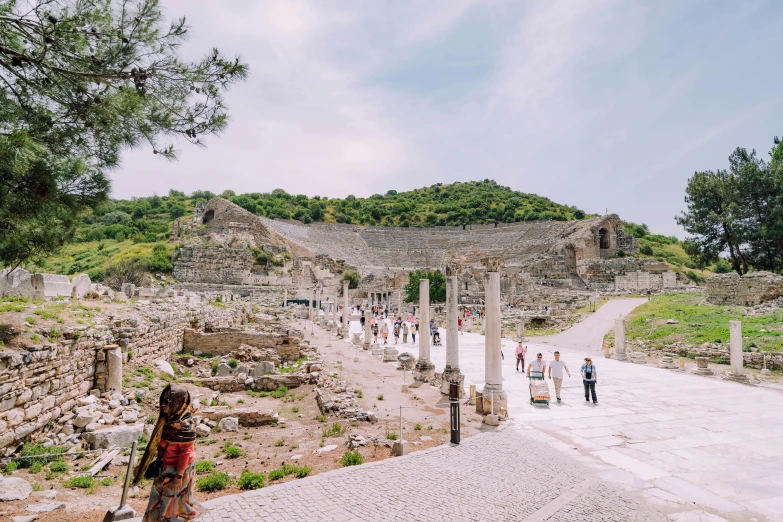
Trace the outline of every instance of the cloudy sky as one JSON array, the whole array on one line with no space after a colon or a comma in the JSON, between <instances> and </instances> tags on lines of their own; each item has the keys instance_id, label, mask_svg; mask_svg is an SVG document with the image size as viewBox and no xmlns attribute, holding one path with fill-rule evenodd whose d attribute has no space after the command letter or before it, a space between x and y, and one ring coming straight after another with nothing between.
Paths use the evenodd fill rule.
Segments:
<instances>
[{"instance_id":1,"label":"cloudy sky","mask_svg":"<svg viewBox=\"0 0 783 522\"><path fill-rule=\"evenodd\" d=\"M129 152L114 177L114 198L166 194L169 189L260 192L281 188L291 193L335 197L400 191L435 184L491 178L514 189L537 194L599 214L607 209L661 233L683 235L672 218L683 209L683 191L688 177L696 170L724 168L734 147L757 148L765 157L775 135L783 135L783 66L783 4L773 0L654 2L622 0L415 1L163 0L168 17L187 16L192 36L182 53L194 58L215 46L229 56L239 55L250 65L250 78L227 94L232 120L225 135L208 139L206 150L181 145L181 160L169 164L145 149Z\"/></svg>"}]
</instances>

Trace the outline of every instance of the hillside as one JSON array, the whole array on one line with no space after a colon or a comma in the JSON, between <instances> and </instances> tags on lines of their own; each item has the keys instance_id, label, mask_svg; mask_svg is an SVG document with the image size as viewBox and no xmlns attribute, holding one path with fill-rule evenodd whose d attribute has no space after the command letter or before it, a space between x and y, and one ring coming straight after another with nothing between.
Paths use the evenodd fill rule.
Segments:
<instances>
[{"instance_id":1,"label":"hillside","mask_svg":"<svg viewBox=\"0 0 783 522\"><path fill-rule=\"evenodd\" d=\"M255 193L236 195L231 190L220 194L248 211L274 219L297 219L306 223L316 221L350 223L366 225L423 227L472 223L514 222L547 219L568 221L589 217L581 209L558 204L544 197L515 191L489 180L478 182L439 184L406 192L389 191L385 194L359 198L350 195L343 199L289 194L279 188L267 194ZM102 280L106 270L112 264L125 259L146 265L150 270L168 272L171 265L165 260L172 248L168 243L168 234L174 219L191 214L197 202L205 202L216 195L206 191L198 191L188 196L172 189L168 195L111 201L94 212L85 215L74 239L56 255L30 263L27 269L68 274L87 272L93 280ZM651 234L646 226L628 223L628 228L639 240L645 254L671 263L677 267L693 268L693 264L677 239Z\"/></svg>"}]
</instances>

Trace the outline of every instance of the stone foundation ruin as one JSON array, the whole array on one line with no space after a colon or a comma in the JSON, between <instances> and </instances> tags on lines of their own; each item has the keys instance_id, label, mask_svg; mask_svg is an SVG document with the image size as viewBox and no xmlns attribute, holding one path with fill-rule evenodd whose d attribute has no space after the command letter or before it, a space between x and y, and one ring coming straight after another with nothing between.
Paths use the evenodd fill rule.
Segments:
<instances>
[{"instance_id":1,"label":"stone foundation ruin","mask_svg":"<svg viewBox=\"0 0 783 522\"><path fill-rule=\"evenodd\" d=\"M774 300L783 295L783 277L769 272L753 272L740 276L735 273L716 275L707 280L708 302L721 305L753 306Z\"/></svg>"}]
</instances>

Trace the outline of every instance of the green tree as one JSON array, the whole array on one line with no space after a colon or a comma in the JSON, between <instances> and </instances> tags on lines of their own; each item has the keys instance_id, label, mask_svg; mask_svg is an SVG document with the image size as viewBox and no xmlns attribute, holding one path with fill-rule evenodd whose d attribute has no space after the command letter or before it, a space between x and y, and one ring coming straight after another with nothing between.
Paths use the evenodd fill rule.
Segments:
<instances>
[{"instance_id":1,"label":"green tree","mask_svg":"<svg viewBox=\"0 0 783 522\"><path fill-rule=\"evenodd\" d=\"M419 281L422 279L429 279L429 287L430 301L434 303L446 302L446 281L443 273L439 270L431 271L420 269L410 273L409 283L405 286L405 302L417 302L419 299Z\"/></svg>"},{"instance_id":2,"label":"green tree","mask_svg":"<svg viewBox=\"0 0 783 522\"><path fill-rule=\"evenodd\" d=\"M354 289L358 288L361 280L361 276L356 270L352 269L346 269L343 273L341 280L349 282L349 289Z\"/></svg>"},{"instance_id":3,"label":"green tree","mask_svg":"<svg viewBox=\"0 0 783 522\"><path fill-rule=\"evenodd\" d=\"M183 18L166 27L157 0L90 1L74 0L31 0L27 2L0 1L0 186L0 265L16 265L35 255L51 252L72 237L81 212L105 202L110 186L105 173L119 164L122 151L148 143L154 153L173 160L177 155L173 147L160 142L177 136L193 144L203 145L203 137L223 130L228 120L222 94L228 86L246 77L247 67L237 59L227 60L215 49L198 62L187 62L178 55L179 46L187 37L188 28Z\"/></svg>"}]
</instances>

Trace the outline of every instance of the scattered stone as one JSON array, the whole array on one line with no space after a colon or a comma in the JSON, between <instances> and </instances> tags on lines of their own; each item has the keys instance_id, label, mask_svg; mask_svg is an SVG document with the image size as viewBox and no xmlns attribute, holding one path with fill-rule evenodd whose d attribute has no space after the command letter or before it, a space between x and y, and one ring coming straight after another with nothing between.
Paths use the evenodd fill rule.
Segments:
<instances>
[{"instance_id":1,"label":"scattered stone","mask_svg":"<svg viewBox=\"0 0 783 522\"><path fill-rule=\"evenodd\" d=\"M229 432L238 432L238 417L225 417L219 421L219 426L222 431Z\"/></svg>"},{"instance_id":2,"label":"scattered stone","mask_svg":"<svg viewBox=\"0 0 783 522\"><path fill-rule=\"evenodd\" d=\"M317 449L315 453L320 455L321 454L327 453L337 449L338 445L327 445L323 447L318 449Z\"/></svg>"},{"instance_id":3,"label":"scattered stone","mask_svg":"<svg viewBox=\"0 0 783 522\"><path fill-rule=\"evenodd\" d=\"M680 322L675 319L668 319L666 322L666 324L680 324L678 323Z\"/></svg>"},{"instance_id":4,"label":"scattered stone","mask_svg":"<svg viewBox=\"0 0 783 522\"><path fill-rule=\"evenodd\" d=\"M199 424L195 429L196 435L205 437L210 435L211 433L211 429L208 425L204 424Z\"/></svg>"},{"instance_id":5,"label":"scattered stone","mask_svg":"<svg viewBox=\"0 0 783 522\"><path fill-rule=\"evenodd\" d=\"M12 522L34 522L39 517L36 515L21 515L19 516L15 516L11 518Z\"/></svg>"},{"instance_id":6,"label":"scattered stone","mask_svg":"<svg viewBox=\"0 0 783 522\"><path fill-rule=\"evenodd\" d=\"M167 375L174 377L175 373L170 363L163 359L154 360L154 364L158 371Z\"/></svg>"},{"instance_id":7,"label":"scattered stone","mask_svg":"<svg viewBox=\"0 0 783 522\"><path fill-rule=\"evenodd\" d=\"M297 461L301 459L304 456L299 454L297 455L293 455L291 458L291 460Z\"/></svg>"},{"instance_id":8,"label":"scattered stone","mask_svg":"<svg viewBox=\"0 0 783 522\"><path fill-rule=\"evenodd\" d=\"M26 480L16 477L0 478L0 501L4 502L18 500L24 500L28 498L32 492L32 487Z\"/></svg>"},{"instance_id":9,"label":"scattered stone","mask_svg":"<svg viewBox=\"0 0 783 522\"><path fill-rule=\"evenodd\" d=\"M90 444L91 449L106 449L116 447L127 447L140 438L144 427L140 424L133 425L127 425L115 426L88 433L83 433L82 438Z\"/></svg>"},{"instance_id":10,"label":"scattered stone","mask_svg":"<svg viewBox=\"0 0 783 522\"><path fill-rule=\"evenodd\" d=\"M61 502L40 502L38 503L29 505L25 508L29 511L37 513L48 513L65 507L65 503Z\"/></svg>"}]
</instances>

